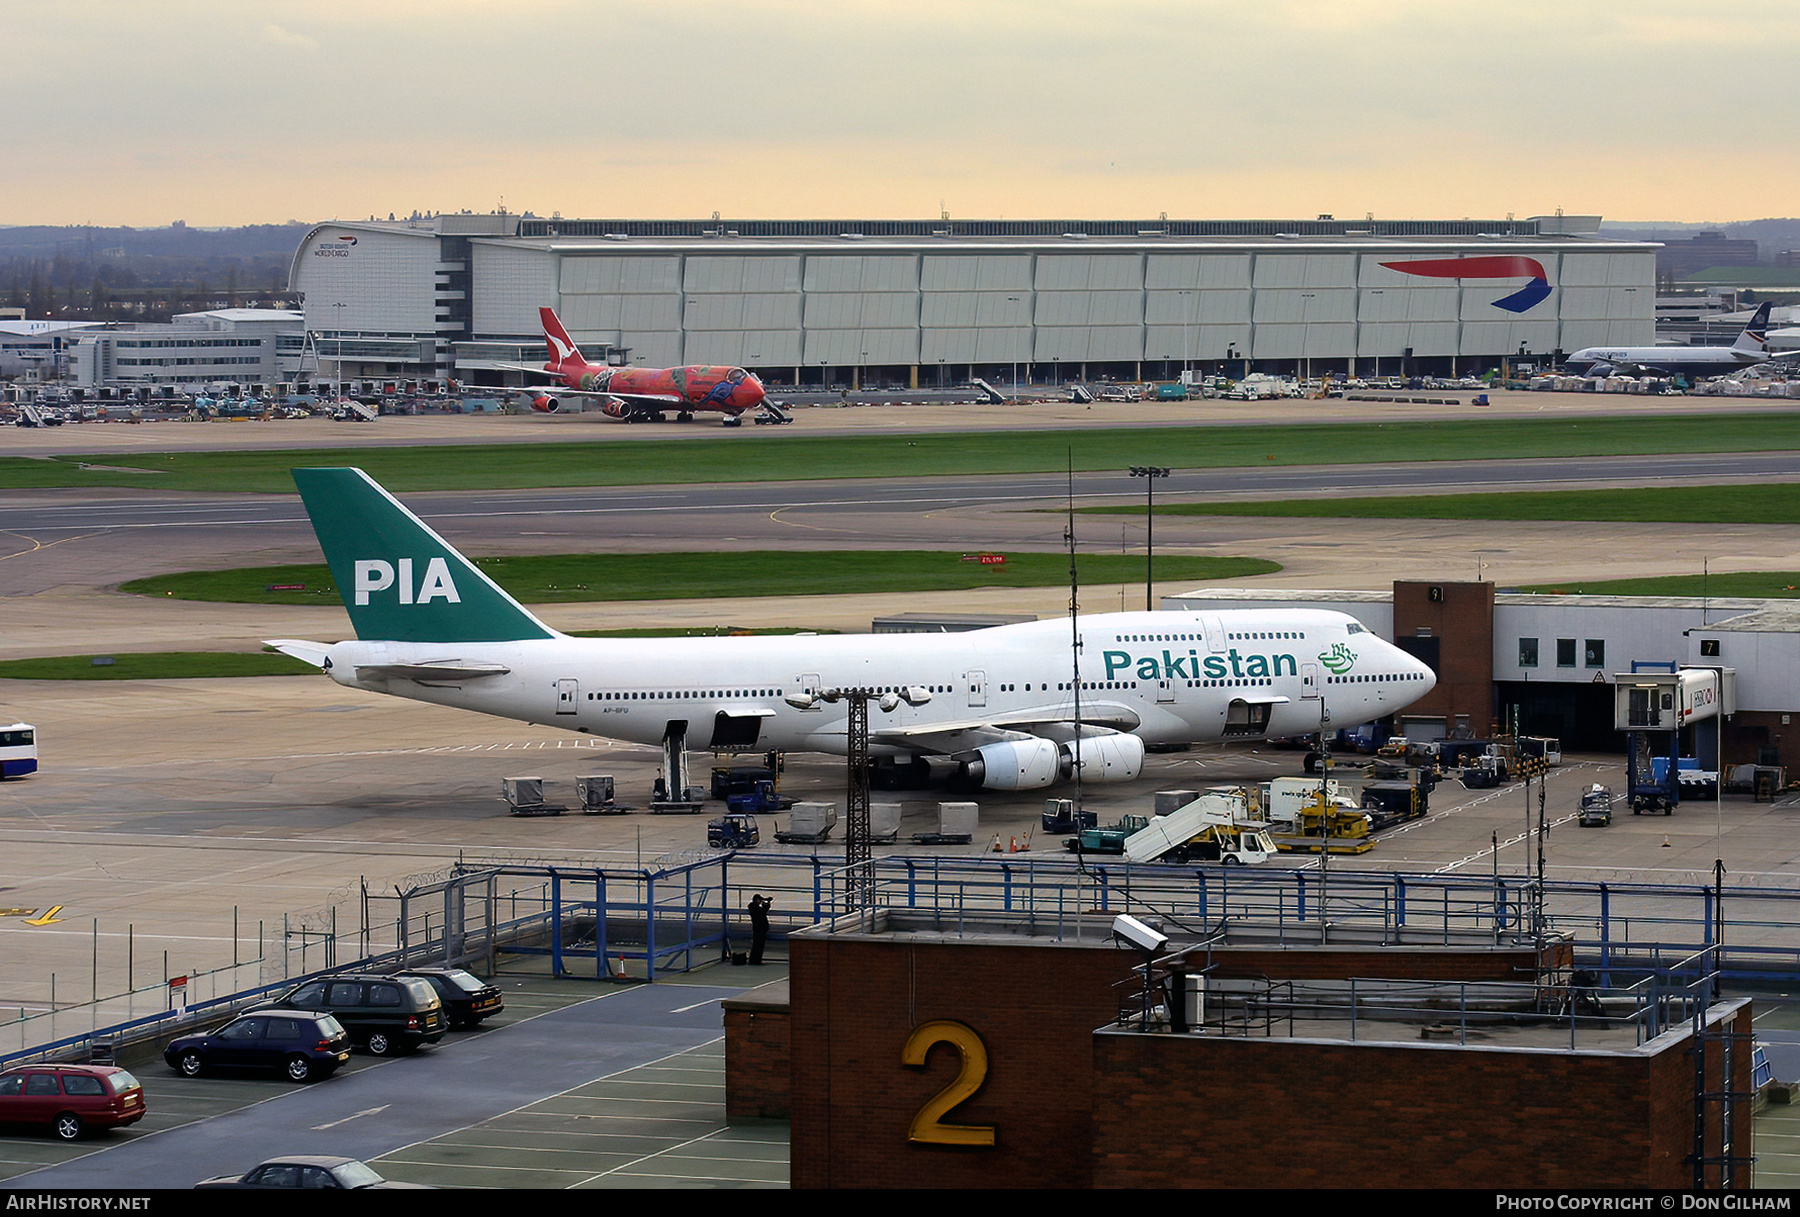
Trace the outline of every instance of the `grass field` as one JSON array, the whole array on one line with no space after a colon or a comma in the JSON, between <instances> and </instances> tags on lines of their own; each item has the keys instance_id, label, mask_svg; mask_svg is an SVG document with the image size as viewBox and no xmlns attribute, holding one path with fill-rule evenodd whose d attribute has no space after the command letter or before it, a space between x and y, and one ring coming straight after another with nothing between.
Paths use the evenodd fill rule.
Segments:
<instances>
[{"instance_id":1,"label":"grass field","mask_svg":"<svg viewBox=\"0 0 1800 1217\"><path fill-rule=\"evenodd\" d=\"M0 661L0 679L43 680L147 680L317 674L318 668L278 653L194 652L161 652L94 656L88 655ZM95 659L112 659L111 663L96 664Z\"/></svg>"},{"instance_id":2,"label":"grass field","mask_svg":"<svg viewBox=\"0 0 1800 1217\"><path fill-rule=\"evenodd\" d=\"M528 604L742 597L773 595L911 592L997 587L1051 587L1068 581L1068 559L1057 553L1007 553L1004 566L965 561L961 551L765 551L539 556L476 559L480 568L517 599ZM132 593L192 600L266 604L339 603L329 570L323 564L180 573L132 581L121 589ZM1158 556L1155 571L1160 579L1190 581L1239 578L1279 571L1278 563L1253 558ZM1082 555L1079 570L1084 584L1132 582L1144 577L1142 557L1115 555ZM301 585L298 590L269 590L277 585Z\"/></svg>"},{"instance_id":3,"label":"grass field","mask_svg":"<svg viewBox=\"0 0 1800 1217\"><path fill-rule=\"evenodd\" d=\"M1157 515L1201 515L1410 519L1467 519L1478 520L1800 524L1800 484L1776 483L1749 485L1689 486L1603 490L1554 491L1421 496L1372 496L1329 499L1274 500L1203 503L1158 503ZM1143 515L1142 506L1081 508L1095 514Z\"/></svg>"},{"instance_id":4,"label":"grass field","mask_svg":"<svg viewBox=\"0 0 1800 1217\"><path fill-rule=\"evenodd\" d=\"M1634 596L1669 596L1731 598L1800 598L1800 571L1718 573L1630 579L1577 581L1551 585L1534 585L1510 590L1533 592Z\"/></svg>"},{"instance_id":5,"label":"grass field","mask_svg":"<svg viewBox=\"0 0 1800 1217\"><path fill-rule=\"evenodd\" d=\"M1115 470L1147 462L1181 468L1438 460L1800 449L1800 413L1709 414L1703 424L1684 416L1597 417L1586 419L1481 419L1360 424L1136 428L914 434L909 436L816 436L754 433L696 440L611 442L600 440L528 444L229 452L129 453L52 458L0 457L0 490L104 486L186 491L293 493L289 470L295 466L356 465L394 491L662 484L674 480L732 482L1062 471Z\"/></svg>"}]
</instances>

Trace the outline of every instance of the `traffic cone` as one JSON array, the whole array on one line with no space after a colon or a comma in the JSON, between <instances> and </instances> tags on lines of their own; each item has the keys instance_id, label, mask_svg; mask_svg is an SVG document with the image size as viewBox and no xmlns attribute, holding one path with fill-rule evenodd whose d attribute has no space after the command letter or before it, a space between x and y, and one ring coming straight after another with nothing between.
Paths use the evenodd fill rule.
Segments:
<instances>
[{"instance_id":1,"label":"traffic cone","mask_svg":"<svg viewBox=\"0 0 1800 1217\"><path fill-rule=\"evenodd\" d=\"M1665 834L1665 836L1662 845L1663 848L1668 848L1672 847L1669 835Z\"/></svg>"}]
</instances>

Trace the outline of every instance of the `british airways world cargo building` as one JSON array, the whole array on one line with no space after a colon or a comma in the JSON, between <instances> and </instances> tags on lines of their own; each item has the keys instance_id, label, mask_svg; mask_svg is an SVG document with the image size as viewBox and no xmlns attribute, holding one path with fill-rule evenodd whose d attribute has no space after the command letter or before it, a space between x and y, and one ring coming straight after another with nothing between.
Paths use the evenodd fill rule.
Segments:
<instances>
[{"instance_id":1,"label":"british airways world cargo building","mask_svg":"<svg viewBox=\"0 0 1800 1217\"><path fill-rule=\"evenodd\" d=\"M773 384L881 383L928 387L1011 372L1041 384L1104 378L1172 379L1184 369L1241 373L1468 374L1519 358L1542 363L1590 345L1650 345L1654 340L1655 245L1601 240L1594 215L1451 221L1174 221L742 221L568 220L499 215L445 215L417 221L319 224L296 250L292 272L317 349L351 374L502 380L487 365L541 357L540 305L554 306L576 341L631 365L724 364L748 367Z\"/></svg>"}]
</instances>

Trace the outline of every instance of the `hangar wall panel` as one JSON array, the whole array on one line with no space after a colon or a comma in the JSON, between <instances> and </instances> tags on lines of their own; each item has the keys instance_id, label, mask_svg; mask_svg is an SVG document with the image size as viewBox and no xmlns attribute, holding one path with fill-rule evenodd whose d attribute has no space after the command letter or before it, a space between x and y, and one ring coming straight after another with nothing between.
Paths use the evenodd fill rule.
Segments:
<instances>
[{"instance_id":1,"label":"hangar wall panel","mask_svg":"<svg viewBox=\"0 0 1800 1217\"><path fill-rule=\"evenodd\" d=\"M1357 357L1402 357L1410 347L1415 355L1453 353L1458 350L1460 324L1456 321L1438 322L1363 322L1358 328Z\"/></svg>"},{"instance_id":2,"label":"hangar wall panel","mask_svg":"<svg viewBox=\"0 0 1800 1217\"><path fill-rule=\"evenodd\" d=\"M1150 289L1248 289L1251 285L1251 256L1247 254L1166 254L1152 253L1146 256L1145 286Z\"/></svg>"},{"instance_id":3,"label":"hangar wall panel","mask_svg":"<svg viewBox=\"0 0 1800 1217\"><path fill-rule=\"evenodd\" d=\"M1348 287L1355 285L1357 255L1347 254L1258 254L1255 259L1253 285L1257 290L1287 288Z\"/></svg>"},{"instance_id":4,"label":"hangar wall panel","mask_svg":"<svg viewBox=\"0 0 1800 1217\"><path fill-rule=\"evenodd\" d=\"M1142 258L1135 254L1044 254L1037 257L1035 286L1038 291L1111 290L1136 290L1143 286Z\"/></svg>"},{"instance_id":5,"label":"hangar wall panel","mask_svg":"<svg viewBox=\"0 0 1800 1217\"><path fill-rule=\"evenodd\" d=\"M541 333L540 307L558 302L559 265L557 257L551 252L475 243L471 245L472 271L481 278L482 290L474 296L471 322L477 333Z\"/></svg>"},{"instance_id":6,"label":"hangar wall panel","mask_svg":"<svg viewBox=\"0 0 1800 1217\"><path fill-rule=\"evenodd\" d=\"M743 366L796 365L802 362L801 335L797 329L759 331L755 330L691 333L687 335L684 345L684 359L692 363Z\"/></svg>"},{"instance_id":7,"label":"hangar wall panel","mask_svg":"<svg viewBox=\"0 0 1800 1217\"><path fill-rule=\"evenodd\" d=\"M1558 281L1565 287L1640 286L1655 283L1655 254L1618 252L1594 253L1570 252L1562 255Z\"/></svg>"},{"instance_id":8,"label":"hangar wall panel","mask_svg":"<svg viewBox=\"0 0 1800 1217\"><path fill-rule=\"evenodd\" d=\"M805 336L803 362L841 367L859 365L912 364L920 361L919 331L909 329L859 329L809 330Z\"/></svg>"},{"instance_id":9,"label":"hangar wall panel","mask_svg":"<svg viewBox=\"0 0 1800 1217\"><path fill-rule=\"evenodd\" d=\"M1253 359L1347 358L1356 351L1356 326L1351 323L1314 323L1303 324L1259 324L1254 328Z\"/></svg>"},{"instance_id":10,"label":"hangar wall panel","mask_svg":"<svg viewBox=\"0 0 1800 1217\"><path fill-rule=\"evenodd\" d=\"M1365 287L1359 292L1358 318L1363 324L1393 322L1456 321L1460 310L1459 289L1453 286L1441 287Z\"/></svg>"},{"instance_id":11,"label":"hangar wall panel","mask_svg":"<svg viewBox=\"0 0 1800 1217\"><path fill-rule=\"evenodd\" d=\"M707 293L689 295L686 299L684 318L688 331L713 331L731 329L770 329L799 327L802 297L797 294L775 293Z\"/></svg>"},{"instance_id":12,"label":"hangar wall panel","mask_svg":"<svg viewBox=\"0 0 1800 1217\"><path fill-rule=\"evenodd\" d=\"M1285 290L1259 290L1254 294L1253 319L1257 324L1276 323L1354 322L1356 318L1356 292L1352 287Z\"/></svg>"},{"instance_id":13,"label":"hangar wall panel","mask_svg":"<svg viewBox=\"0 0 1800 1217\"><path fill-rule=\"evenodd\" d=\"M1169 290L1152 290L1145 294L1144 312L1146 324L1192 325L1228 323L1246 323L1250 321L1251 293L1243 290L1220 290L1194 289L1185 291Z\"/></svg>"},{"instance_id":14,"label":"hangar wall panel","mask_svg":"<svg viewBox=\"0 0 1800 1217\"><path fill-rule=\"evenodd\" d=\"M723 255L719 256L690 256L685 259L683 285L685 290L703 292L798 292L801 287L801 260L798 256L786 257Z\"/></svg>"},{"instance_id":15,"label":"hangar wall panel","mask_svg":"<svg viewBox=\"0 0 1800 1217\"><path fill-rule=\"evenodd\" d=\"M1047 326L1037 328L1033 362L1135 361L1143 357L1143 334L1138 326Z\"/></svg>"},{"instance_id":16,"label":"hangar wall panel","mask_svg":"<svg viewBox=\"0 0 1800 1217\"><path fill-rule=\"evenodd\" d=\"M438 241L428 236L326 227L319 230L310 247L299 258L294 287L305 293L305 326L316 331L356 330L428 334L436 331L435 280L440 248ZM355 242L338 239L354 235Z\"/></svg>"},{"instance_id":17,"label":"hangar wall panel","mask_svg":"<svg viewBox=\"0 0 1800 1217\"><path fill-rule=\"evenodd\" d=\"M630 360L633 366L666 367L683 364L686 360L682 334L678 331L673 332L661 330L639 331L625 330L619 334L618 344L630 348ZM580 340L581 335L571 335Z\"/></svg>"},{"instance_id":18,"label":"hangar wall panel","mask_svg":"<svg viewBox=\"0 0 1800 1217\"><path fill-rule=\"evenodd\" d=\"M920 286L926 291L954 291L959 290L1024 292L1032 289L1031 254L985 254L981 255L925 255L922 261Z\"/></svg>"},{"instance_id":19,"label":"hangar wall panel","mask_svg":"<svg viewBox=\"0 0 1800 1217\"><path fill-rule=\"evenodd\" d=\"M1038 291L1035 301L1035 322L1040 325L1096 325L1107 326L1140 324L1143 318L1143 296L1139 291Z\"/></svg>"},{"instance_id":20,"label":"hangar wall panel","mask_svg":"<svg viewBox=\"0 0 1800 1217\"><path fill-rule=\"evenodd\" d=\"M1248 353L1252 329L1246 320L1242 325L1154 326L1146 327L1144 345L1144 358L1174 360L1215 360L1242 357Z\"/></svg>"},{"instance_id":21,"label":"hangar wall panel","mask_svg":"<svg viewBox=\"0 0 1800 1217\"><path fill-rule=\"evenodd\" d=\"M928 327L993 326L1024 326L1031 324L1032 300L1031 295L996 291L928 292L921 295L921 324Z\"/></svg>"},{"instance_id":22,"label":"hangar wall panel","mask_svg":"<svg viewBox=\"0 0 1800 1217\"><path fill-rule=\"evenodd\" d=\"M808 255L805 260L804 290L809 293L822 292L890 291L913 292L919 289L918 259L912 255L870 255L838 256Z\"/></svg>"},{"instance_id":23,"label":"hangar wall panel","mask_svg":"<svg viewBox=\"0 0 1800 1217\"><path fill-rule=\"evenodd\" d=\"M805 325L809 328L890 328L917 326L920 314L920 296L910 293L847 292L843 293L809 293L805 298Z\"/></svg>"},{"instance_id":24,"label":"hangar wall panel","mask_svg":"<svg viewBox=\"0 0 1800 1217\"><path fill-rule=\"evenodd\" d=\"M1533 321L1465 321L1462 326L1461 343L1463 354L1480 355L1515 354L1522 349L1528 354L1546 355L1556 348L1558 340L1558 324L1555 320Z\"/></svg>"},{"instance_id":25,"label":"hangar wall panel","mask_svg":"<svg viewBox=\"0 0 1800 1217\"><path fill-rule=\"evenodd\" d=\"M597 293L680 292L680 259L673 256L649 255L613 256L564 254L561 259L562 291L566 293Z\"/></svg>"}]
</instances>

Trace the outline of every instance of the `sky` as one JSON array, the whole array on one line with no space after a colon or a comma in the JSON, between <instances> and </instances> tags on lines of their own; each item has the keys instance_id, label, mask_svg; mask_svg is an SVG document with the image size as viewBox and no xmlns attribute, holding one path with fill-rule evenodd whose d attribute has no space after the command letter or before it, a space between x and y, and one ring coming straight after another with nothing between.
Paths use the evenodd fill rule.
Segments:
<instances>
[{"instance_id":1,"label":"sky","mask_svg":"<svg viewBox=\"0 0 1800 1217\"><path fill-rule=\"evenodd\" d=\"M0 224L228 225L497 208L573 217L952 218L1499 218L1564 212L1627 220L1714 221L1800 213L1800 128L1781 117L1800 54L1800 5L1788 0L1629 0L396 0L6 0L3 18L9 125Z\"/></svg>"}]
</instances>

